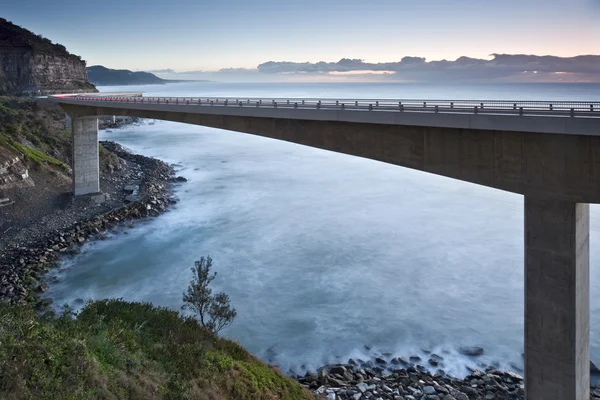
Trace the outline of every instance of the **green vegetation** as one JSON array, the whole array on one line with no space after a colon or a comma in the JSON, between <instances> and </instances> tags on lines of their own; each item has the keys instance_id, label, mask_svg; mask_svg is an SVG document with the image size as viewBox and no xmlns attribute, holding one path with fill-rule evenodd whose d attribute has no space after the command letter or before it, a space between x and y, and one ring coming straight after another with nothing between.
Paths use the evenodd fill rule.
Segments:
<instances>
[{"instance_id":1,"label":"green vegetation","mask_svg":"<svg viewBox=\"0 0 600 400\"><path fill-rule=\"evenodd\" d=\"M76 317L68 308L58 317L50 313L39 316L29 307L0 304L0 399L155 399L312 399L311 395L296 382L256 359L236 343L217 337L191 317L183 318L177 312L143 303L130 303L119 300L90 301Z\"/></svg>"},{"instance_id":2,"label":"green vegetation","mask_svg":"<svg viewBox=\"0 0 600 400\"><path fill-rule=\"evenodd\" d=\"M11 305L0 303L0 398L4 400L30 399L67 400L92 399L244 400L248 399L281 400L313 400L312 395L299 384L276 369L256 359L237 343L219 337L211 330L192 317L181 316L175 311L145 303L135 303L116 300L89 301L78 314L65 306L62 313L47 312L42 315L30 305ZM210 274L211 258L196 261L194 270L202 279L192 281L190 292L203 291L205 302L220 296L226 296L227 314L227 320L230 324L236 313L229 306L229 299L223 292L212 297L208 286L215 276ZM204 316L213 319L214 309L207 308Z\"/></svg>"},{"instance_id":3,"label":"green vegetation","mask_svg":"<svg viewBox=\"0 0 600 400\"><path fill-rule=\"evenodd\" d=\"M229 297L226 293L218 293L212 296L212 290L209 286L216 276L216 271L211 276L210 272L212 265L212 258L208 255L207 258L201 257L201 260L195 262L195 266L191 268L193 277L187 290L183 295L183 300L184 304L181 308L193 311L199 317L201 325L215 334L232 323L237 314L235 308L231 308Z\"/></svg>"},{"instance_id":4,"label":"green vegetation","mask_svg":"<svg viewBox=\"0 0 600 400\"><path fill-rule=\"evenodd\" d=\"M60 161L33 147L29 147L22 144L18 142L13 140L8 140L7 144L14 149L20 152L24 155L29 159L39 164L45 163L62 167L67 170L70 169L68 165ZM0 136L0 143L2 143L2 139Z\"/></svg>"},{"instance_id":5,"label":"green vegetation","mask_svg":"<svg viewBox=\"0 0 600 400\"><path fill-rule=\"evenodd\" d=\"M64 130L64 114L58 106L41 108L35 99L30 99L0 96L0 148L14 152L18 152L34 163L57 166L67 169L70 162L71 150L72 146L70 133Z\"/></svg>"},{"instance_id":6,"label":"green vegetation","mask_svg":"<svg viewBox=\"0 0 600 400\"><path fill-rule=\"evenodd\" d=\"M81 57L69 53L63 45L54 43L41 35L37 35L26 29L12 23L3 18L0 18L0 47L15 47L28 48L35 52L48 54L63 57L70 58L81 61Z\"/></svg>"}]
</instances>

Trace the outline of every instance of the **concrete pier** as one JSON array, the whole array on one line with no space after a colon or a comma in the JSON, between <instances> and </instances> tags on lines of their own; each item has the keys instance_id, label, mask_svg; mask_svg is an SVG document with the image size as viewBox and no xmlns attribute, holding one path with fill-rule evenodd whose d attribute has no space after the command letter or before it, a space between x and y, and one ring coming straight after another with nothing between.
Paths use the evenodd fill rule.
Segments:
<instances>
[{"instance_id":1,"label":"concrete pier","mask_svg":"<svg viewBox=\"0 0 600 400\"><path fill-rule=\"evenodd\" d=\"M590 390L589 337L589 204L525 196L525 387L527 400L589 400Z\"/></svg>"},{"instance_id":2,"label":"concrete pier","mask_svg":"<svg viewBox=\"0 0 600 400\"><path fill-rule=\"evenodd\" d=\"M87 117L83 118L72 118L73 147L73 192L74 196L96 193L100 192L99 181L99 163L98 140L98 119L95 117Z\"/></svg>"},{"instance_id":3,"label":"concrete pier","mask_svg":"<svg viewBox=\"0 0 600 400\"><path fill-rule=\"evenodd\" d=\"M67 115L65 112L65 130L68 131L72 131L72 120L68 113Z\"/></svg>"}]
</instances>

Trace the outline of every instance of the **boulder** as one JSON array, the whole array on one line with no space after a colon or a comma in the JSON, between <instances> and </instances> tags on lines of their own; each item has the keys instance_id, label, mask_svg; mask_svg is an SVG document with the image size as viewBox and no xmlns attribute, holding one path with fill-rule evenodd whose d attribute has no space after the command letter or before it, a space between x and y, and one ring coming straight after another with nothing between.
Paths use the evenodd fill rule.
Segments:
<instances>
[{"instance_id":1,"label":"boulder","mask_svg":"<svg viewBox=\"0 0 600 400\"><path fill-rule=\"evenodd\" d=\"M137 185L126 185L123 189L123 191L129 194L131 194L139 190L139 186Z\"/></svg>"},{"instance_id":2,"label":"boulder","mask_svg":"<svg viewBox=\"0 0 600 400\"><path fill-rule=\"evenodd\" d=\"M432 358L431 357L428 361L429 365L434 366L432 367L437 367L439 364L440 363L436 360Z\"/></svg>"},{"instance_id":3,"label":"boulder","mask_svg":"<svg viewBox=\"0 0 600 400\"><path fill-rule=\"evenodd\" d=\"M344 366L340 365L336 365L336 366L331 367L329 371L330 374L338 374L342 376L346 373L346 369Z\"/></svg>"},{"instance_id":4,"label":"boulder","mask_svg":"<svg viewBox=\"0 0 600 400\"><path fill-rule=\"evenodd\" d=\"M463 355L470 356L479 356L484 354L484 349L480 347L474 346L463 346L458 349L458 352Z\"/></svg>"},{"instance_id":5,"label":"boulder","mask_svg":"<svg viewBox=\"0 0 600 400\"><path fill-rule=\"evenodd\" d=\"M381 365L385 365L387 364L386 360L382 359L383 358L376 357L375 359L375 363Z\"/></svg>"},{"instance_id":6,"label":"boulder","mask_svg":"<svg viewBox=\"0 0 600 400\"><path fill-rule=\"evenodd\" d=\"M424 386L423 389L423 393L427 395L432 395L436 394L436 389L432 386Z\"/></svg>"},{"instance_id":7,"label":"boulder","mask_svg":"<svg viewBox=\"0 0 600 400\"><path fill-rule=\"evenodd\" d=\"M46 283L42 283L36 287L36 291L39 293L42 293L47 291L48 289L48 285Z\"/></svg>"}]
</instances>

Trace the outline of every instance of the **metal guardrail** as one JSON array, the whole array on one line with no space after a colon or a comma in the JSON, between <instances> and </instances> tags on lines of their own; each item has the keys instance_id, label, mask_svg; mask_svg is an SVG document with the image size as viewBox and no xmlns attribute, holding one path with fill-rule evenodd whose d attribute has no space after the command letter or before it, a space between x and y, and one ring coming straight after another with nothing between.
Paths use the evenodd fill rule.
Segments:
<instances>
[{"instance_id":1,"label":"metal guardrail","mask_svg":"<svg viewBox=\"0 0 600 400\"><path fill-rule=\"evenodd\" d=\"M70 100L151 104L164 104L194 106L251 107L301 109L351 110L372 111L455 113L525 115L537 115L581 117L600 117L600 102L572 101L516 101L494 100L434 100L400 99L396 100L388 99L329 99L273 98L267 99L257 98L154 97L110 96L96 95L92 96L74 96L67 98Z\"/></svg>"}]
</instances>

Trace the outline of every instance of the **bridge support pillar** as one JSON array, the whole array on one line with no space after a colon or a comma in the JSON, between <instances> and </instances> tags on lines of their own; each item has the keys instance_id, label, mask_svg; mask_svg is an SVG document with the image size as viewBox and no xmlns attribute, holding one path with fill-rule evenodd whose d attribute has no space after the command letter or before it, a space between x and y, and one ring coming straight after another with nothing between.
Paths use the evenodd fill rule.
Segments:
<instances>
[{"instance_id":1,"label":"bridge support pillar","mask_svg":"<svg viewBox=\"0 0 600 400\"><path fill-rule=\"evenodd\" d=\"M77 118L72 120L73 146L72 166L73 172L73 194L76 196L96 193L100 192L99 181L99 162L98 139L98 119L95 117L91 118Z\"/></svg>"},{"instance_id":2,"label":"bridge support pillar","mask_svg":"<svg viewBox=\"0 0 600 400\"><path fill-rule=\"evenodd\" d=\"M578 203L525 196L525 388L527 400L588 400L590 393L589 321L589 204Z\"/></svg>"}]
</instances>

